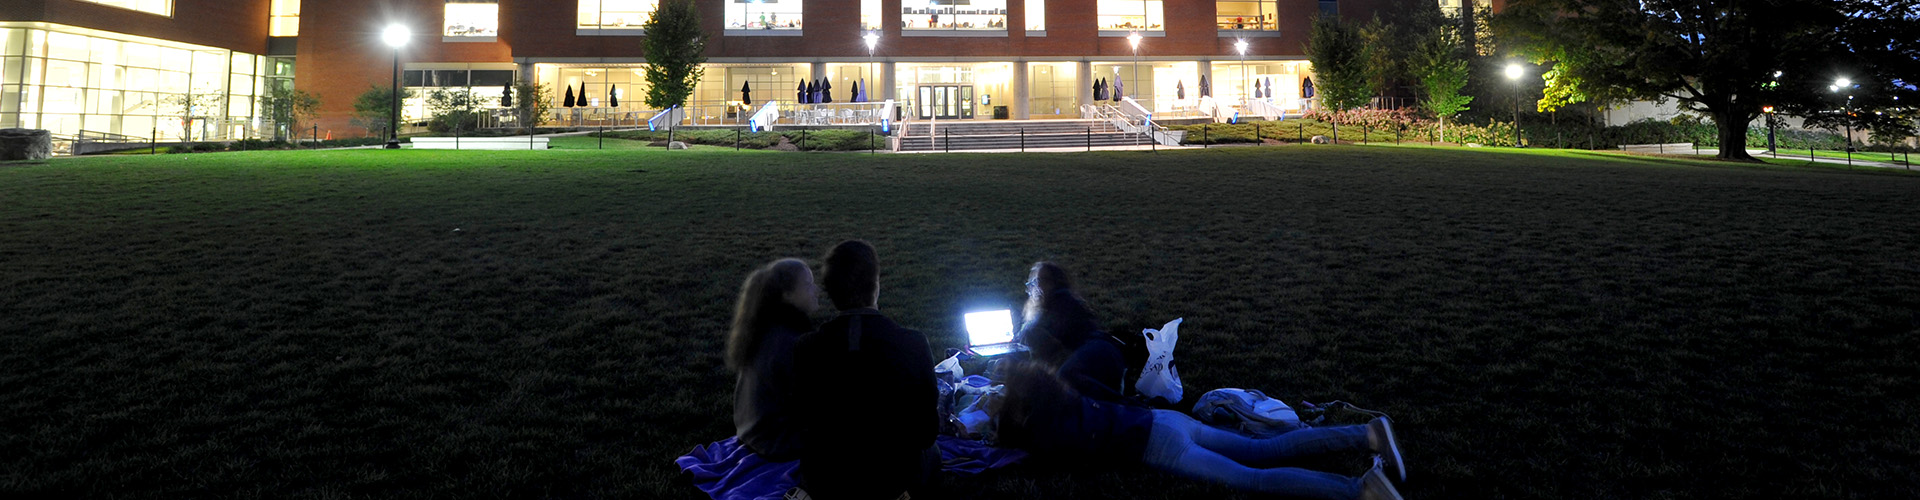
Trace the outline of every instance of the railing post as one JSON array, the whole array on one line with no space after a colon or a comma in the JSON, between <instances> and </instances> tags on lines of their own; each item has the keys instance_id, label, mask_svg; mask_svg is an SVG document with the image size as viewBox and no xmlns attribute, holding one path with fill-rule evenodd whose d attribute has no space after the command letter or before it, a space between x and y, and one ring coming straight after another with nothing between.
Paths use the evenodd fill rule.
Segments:
<instances>
[{"instance_id":1,"label":"railing post","mask_svg":"<svg viewBox=\"0 0 1920 500\"><path fill-rule=\"evenodd\" d=\"M1304 142L1304 123L1297 123L1297 135L1296 142Z\"/></svg>"},{"instance_id":2,"label":"railing post","mask_svg":"<svg viewBox=\"0 0 1920 500\"><path fill-rule=\"evenodd\" d=\"M1019 127L1020 141L1020 152L1025 153L1025 138L1024 127Z\"/></svg>"},{"instance_id":3,"label":"railing post","mask_svg":"<svg viewBox=\"0 0 1920 500\"><path fill-rule=\"evenodd\" d=\"M1260 125L1257 121L1255 124L1254 122L1255 130L1255 144L1264 144L1264 140L1261 134L1261 130Z\"/></svg>"},{"instance_id":4,"label":"railing post","mask_svg":"<svg viewBox=\"0 0 1920 500\"><path fill-rule=\"evenodd\" d=\"M951 130L950 127L941 130L943 137L943 152L950 153L951 149L950 134Z\"/></svg>"},{"instance_id":5,"label":"railing post","mask_svg":"<svg viewBox=\"0 0 1920 500\"><path fill-rule=\"evenodd\" d=\"M1087 151L1091 152L1091 127L1089 126L1086 130L1086 145Z\"/></svg>"},{"instance_id":6,"label":"railing post","mask_svg":"<svg viewBox=\"0 0 1920 500\"><path fill-rule=\"evenodd\" d=\"M741 130L736 127L736 134L735 141L736 151L740 151Z\"/></svg>"},{"instance_id":7,"label":"railing post","mask_svg":"<svg viewBox=\"0 0 1920 500\"><path fill-rule=\"evenodd\" d=\"M1203 132L1202 144L1204 149L1208 148L1209 139L1208 130L1208 125L1203 124L1202 132Z\"/></svg>"}]
</instances>

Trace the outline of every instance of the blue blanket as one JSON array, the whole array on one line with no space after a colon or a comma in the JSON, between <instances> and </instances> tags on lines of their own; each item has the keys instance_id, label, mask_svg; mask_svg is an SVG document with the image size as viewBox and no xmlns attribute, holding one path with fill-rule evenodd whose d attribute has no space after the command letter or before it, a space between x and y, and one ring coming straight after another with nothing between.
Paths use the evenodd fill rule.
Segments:
<instances>
[{"instance_id":1,"label":"blue blanket","mask_svg":"<svg viewBox=\"0 0 1920 500\"><path fill-rule=\"evenodd\" d=\"M696 486L716 500L779 500L796 482L797 462L771 462L763 459L731 437L724 440L696 447L689 453L674 460L682 471L691 475ZM1018 450L995 448L974 441L942 435L936 439L943 459L942 470L952 474L966 476L1015 464L1026 457L1026 453Z\"/></svg>"}]
</instances>

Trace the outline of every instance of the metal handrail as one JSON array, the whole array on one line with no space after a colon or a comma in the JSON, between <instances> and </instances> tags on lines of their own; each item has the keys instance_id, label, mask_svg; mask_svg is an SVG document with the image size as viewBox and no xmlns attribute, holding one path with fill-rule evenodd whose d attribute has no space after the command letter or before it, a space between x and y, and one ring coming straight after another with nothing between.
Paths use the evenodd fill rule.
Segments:
<instances>
[{"instance_id":1,"label":"metal handrail","mask_svg":"<svg viewBox=\"0 0 1920 500\"><path fill-rule=\"evenodd\" d=\"M768 101L748 119L749 131L756 132L767 130L773 124L780 119L778 109L778 105L776 101Z\"/></svg>"}]
</instances>

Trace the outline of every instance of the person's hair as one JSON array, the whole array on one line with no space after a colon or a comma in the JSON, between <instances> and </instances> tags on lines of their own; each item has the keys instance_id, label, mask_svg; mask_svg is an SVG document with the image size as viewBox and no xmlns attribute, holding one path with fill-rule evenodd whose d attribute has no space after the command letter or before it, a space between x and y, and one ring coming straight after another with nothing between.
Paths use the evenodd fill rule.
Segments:
<instances>
[{"instance_id":1,"label":"person's hair","mask_svg":"<svg viewBox=\"0 0 1920 500\"><path fill-rule=\"evenodd\" d=\"M803 273L808 266L798 259L780 259L752 272L743 283L727 341L725 360L728 367L736 371L752 365L765 335L776 326L785 326L801 332L809 329L809 319L806 313L786 300L785 294L802 285Z\"/></svg>"},{"instance_id":2,"label":"person's hair","mask_svg":"<svg viewBox=\"0 0 1920 500\"><path fill-rule=\"evenodd\" d=\"M1048 338L1022 338L1023 342L1041 359L1057 363L1086 342L1099 327L1090 307L1073 288L1070 276L1063 267L1051 262L1041 261L1030 266L1041 294L1028 297L1024 321L1031 323L1039 322Z\"/></svg>"},{"instance_id":3,"label":"person's hair","mask_svg":"<svg viewBox=\"0 0 1920 500\"><path fill-rule=\"evenodd\" d=\"M1036 428L1044 428L1044 424L1033 420L1037 409L1052 409L1051 415L1066 417L1076 414L1068 410L1080 404L1080 395L1057 375L1054 368L1040 361L1027 360L1004 363L1000 367L1003 384L1003 402L997 417L996 430L1000 447L1025 448L1030 445Z\"/></svg>"},{"instance_id":4,"label":"person's hair","mask_svg":"<svg viewBox=\"0 0 1920 500\"><path fill-rule=\"evenodd\" d=\"M837 309L844 310L875 306L878 287L878 273L879 267L875 250L869 243L861 240L848 240L837 245L825 255L822 273L823 288Z\"/></svg>"}]
</instances>

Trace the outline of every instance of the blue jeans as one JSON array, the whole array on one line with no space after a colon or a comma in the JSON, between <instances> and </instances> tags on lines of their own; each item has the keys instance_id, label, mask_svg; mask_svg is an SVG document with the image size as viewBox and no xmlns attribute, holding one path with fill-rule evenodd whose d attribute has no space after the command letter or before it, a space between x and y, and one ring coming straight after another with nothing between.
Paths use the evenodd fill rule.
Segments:
<instances>
[{"instance_id":1,"label":"blue jeans","mask_svg":"<svg viewBox=\"0 0 1920 500\"><path fill-rule=\"evenodd\" d=\"M1369 449L1365 425L1301 429L1266 438L1254 438L1206 425L1183 413L1165 410L1154 410L1152 426L1142 462L1161 470L1190 478L1218 482L1240 490L1302 498L1350 500L1358 498L1361 491L1360 479L1298 468L1256 468L1245 465L1341 451Z\"/></svg>"}]
</instances>

